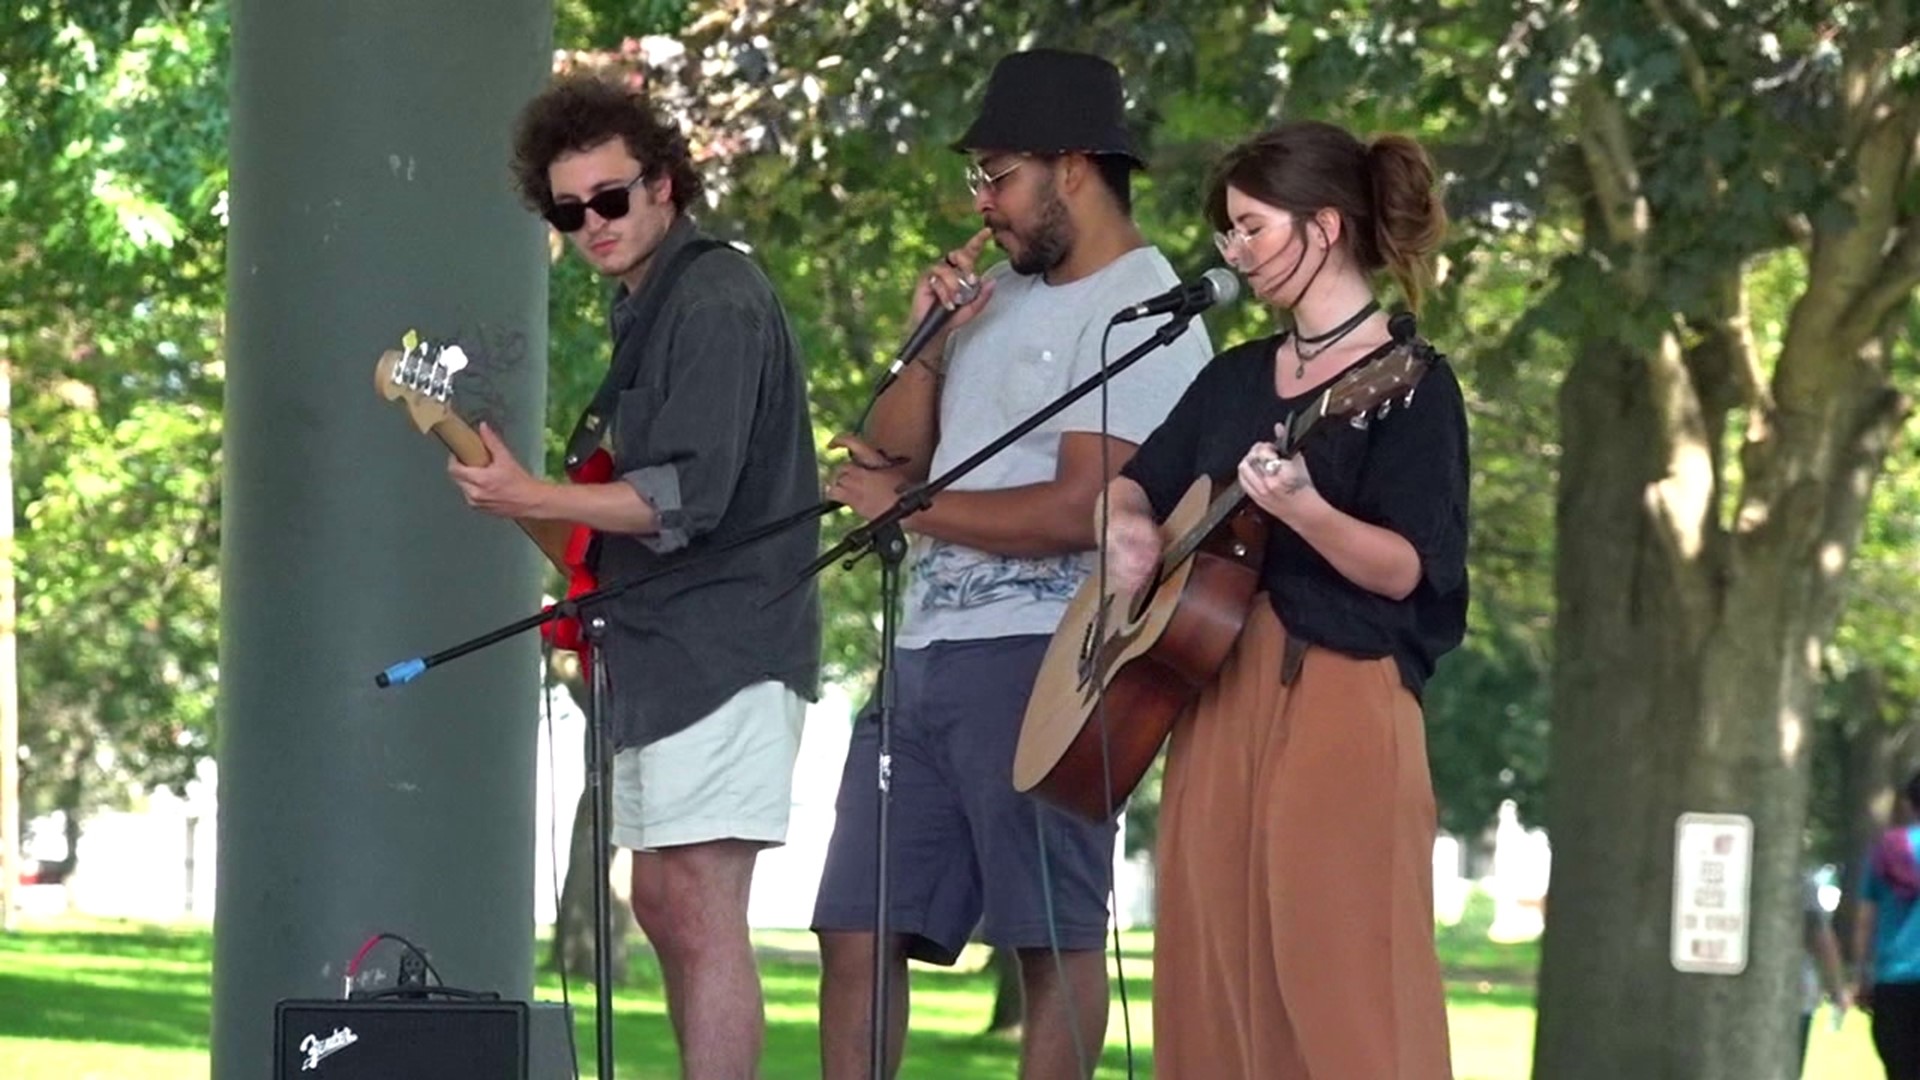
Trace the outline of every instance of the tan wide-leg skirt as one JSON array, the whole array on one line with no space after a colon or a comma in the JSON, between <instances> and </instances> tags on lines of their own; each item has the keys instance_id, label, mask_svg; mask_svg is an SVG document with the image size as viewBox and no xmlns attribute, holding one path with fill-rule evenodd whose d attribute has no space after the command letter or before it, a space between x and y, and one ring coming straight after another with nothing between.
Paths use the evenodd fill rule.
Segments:
<instances>
[{"instance_id":1,"label":"tan wide-leg skirt","mask_svg":"<svg viewBox=\"0 0 1920 1080\"><path fill-rule=\"evenodd\" d=\"M1443 1080L1451 1076L1444 996L1433 940L1432 850L1437 826L1420 706L1401 684L1392 659L1361 660L1310 646L1291 685L1281 684L1286 633L1263 594L1220 679L1174 730L1167 764L1159 829L1153 1037L1156 1080Z\"/></svg>"}]
</instances>

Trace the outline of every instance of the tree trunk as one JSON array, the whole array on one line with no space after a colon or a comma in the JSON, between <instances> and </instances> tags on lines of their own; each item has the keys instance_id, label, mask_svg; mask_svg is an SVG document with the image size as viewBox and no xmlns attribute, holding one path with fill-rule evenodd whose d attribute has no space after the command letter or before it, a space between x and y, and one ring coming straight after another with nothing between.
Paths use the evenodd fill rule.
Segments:
<instances>
[{"instance_id":1,"label":"tree trunk","mask_svg":"<svg viewBox=\"0 0 1920 1080\"><path fill-rule=\"evenodd\" d=\"M1749 488L1769 495L1766 503L1744 503L1738 521L1723 524L1718 432L1689 383L1709 366L1670 336L1645 353L1606 339L1585 345L1562 391L1563 456L1558 512L1556 661L1548 822L1555 847L1541 973L1535 1075L1560 1080L1629 1076L1651 1080L1763 1080L1788 1076L1793 987L1800 956L1798 895L1818 647L1831 630L1842 572L1865 514L1865 498L1898 414L1867 384L1821 416L1781 419L1772 444L1750 450L1742 466ZM1754 824L1747 967L1734 976L1677 973L1669 962L1676 818L1688 811L1745 814Z\"/></svg>"},{"instance_id":2,"label":"tree trunk","mask_svg":"<svg viewBox=\"0 0 1920 1080\"><path fill-rule=\"evenodd\" d=\"M594 866L591 831L592 789L584 786L575 807L570 834L569 853L548 960L549 969L566 971L570 978L592 978L594 971ZM617 984L624 984L628 970L628 944L634 919L618 895L610 896L609 920L613 978ZM556 657L555 668L576 703L585 710L585 687L574 664L561 671L563 658Z\"/></svg>"},{"instance_id":3,"label":"tree trunk","mask_svg":"<svg viewBox=\"0 0 1920 1080\"><path fill-rule=\"evenodd\" d=\"M84 815L83 802L86 787L77 774L61 785L57 809L61 812L63 821L63 837L66 847L65 857L53 869L60 879L65 911L70 913L76 910L74 898L74 874L78 866L78 846L81 838Z\"/></svg>"},{"instance_id":4,"label":"tree trunk","mask_svg":"<svg viewBox=\"0 0 1920 1080\"><path fill-rule=\"evenodd\" d=\"M1717 187L1699 206L1643 181L1657 140L1604 79L1579 84L1573 122L1586 251L1561 284L1606 298L1592 301L1560 403L1563 448L1556 513L1556 652L1547 813L1554 849L1540 979L1534 1075L1555 1080L1785 1080L1793 1071L1793 981L1802 957L1799 889L1819 654L1832 629L1874 481L1908 404L1891 388L1884 336L1920 281L1920 224L1900 200L1912 181L1920 104L1891 73L1905 26L1898 20L1853 43L1835 150L1850 168L1839 196L1849 214L1807 222L1806 278L1770 377L1756 354L1743 303L1744 266L1690 262L1661 247L1665 215L1719 214ZM1745 814L1754 824L1745 969L1737 975L1679 974L1670 963L1676 818L1687 811ZM1726 111L1709 82L1695 84L1703 115Z\"/></svg>"}]
</instances>

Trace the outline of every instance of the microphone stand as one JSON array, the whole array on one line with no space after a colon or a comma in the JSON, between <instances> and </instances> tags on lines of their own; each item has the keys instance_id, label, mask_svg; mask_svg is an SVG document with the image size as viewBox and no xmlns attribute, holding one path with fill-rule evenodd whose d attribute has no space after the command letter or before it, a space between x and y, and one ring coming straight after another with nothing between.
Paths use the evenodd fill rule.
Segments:
<instances>
[{"instance_id":1,"label":"microphone stand","mask_svg":"<svg viewBox=\"0 0 1920 1080\"><path fill-rule=\"evenodd\" d=\"M839 508L842 504L826 501L755 528L735 538L658 569L633 576L556 603L536 615L525 617L439 652L395 663L375 676L375 684L382 689L411 682L431 668L564 617L579 619L586 638L589 691L585 713L587 746L586 779L590 794L590 840L595 856L593 880L595 1015L598 1076L603 1080L614 1079L610 870L610 786L607 775L613 759L604 721L610 686L601 650L607 619L591 610L646 583L664 578L764 539Z\"/></svg>"},{"instance_id":2,"label":"microphone stand","mask_svg":"<svg viewBox=\"0 0 1920 1080\"><path fill-rule=\"evenodd\" d=\"M869 552L880 559L882 612L878 696L879 749L875 782L878 796L873 984L872 988L869 1080L886 1079L886 1010L892 950L888 929L889 877L889 825L891 794L891 739L894 704L895 615L899 567L906 549L902 520L928 507L940 492L1154 350L1166 346L1184 333L1199 309L1177 311L1152 336L935 479L905 488L895 503L872 520L854 529L805 568L775 599L785 595L839 560L849 570Z\"/></svg>"}]
</instances>

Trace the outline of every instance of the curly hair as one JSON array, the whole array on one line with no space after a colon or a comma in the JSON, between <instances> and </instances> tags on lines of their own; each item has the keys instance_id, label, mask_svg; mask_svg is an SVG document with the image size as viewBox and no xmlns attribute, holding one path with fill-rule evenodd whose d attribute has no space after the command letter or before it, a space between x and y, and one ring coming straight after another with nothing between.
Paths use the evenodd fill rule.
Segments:
<instances>
[{"instance_id":1,"label":"curly hair","mask_svg":"<svg viewBox=\"0 0 1920 1080\"><path fill-rule=\"evenodd\" d=\"M569 75L559 77L522 109L514 132L512 170L514 185L523 202L542 214L554 204L547 168L566 153L587 151L615 137L621 138L629 154L641 163L648 183L666 174L672 180L672 201L677 211L684 211L704 191L704 183L693 164L687 139L675 124L659 115L645 95L594 75Z\"/></svg>"}]
</instances>

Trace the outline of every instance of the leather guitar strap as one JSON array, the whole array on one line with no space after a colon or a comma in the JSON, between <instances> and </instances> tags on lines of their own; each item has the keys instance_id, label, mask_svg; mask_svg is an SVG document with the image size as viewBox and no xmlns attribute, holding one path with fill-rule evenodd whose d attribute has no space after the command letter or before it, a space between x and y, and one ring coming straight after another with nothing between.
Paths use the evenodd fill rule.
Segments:
<instances>
[{"instance_id":1,"label":"leather guitar strap","mask_svg":"<svg viewBox=\"0 0 1920 1080\"><path fill-rule=\"evenodd\" d=\"M616 354L605 377L567 439L564 466L570 472L586 461L601 444L605 429L620 394L631 386L645 348L627 349L624 355ZM729 246L717 240L698 237L684 245L645 288L634 314L634 334L652 334L658 314L690 265L702 254Z\"/></svg>"}]
</instances>

